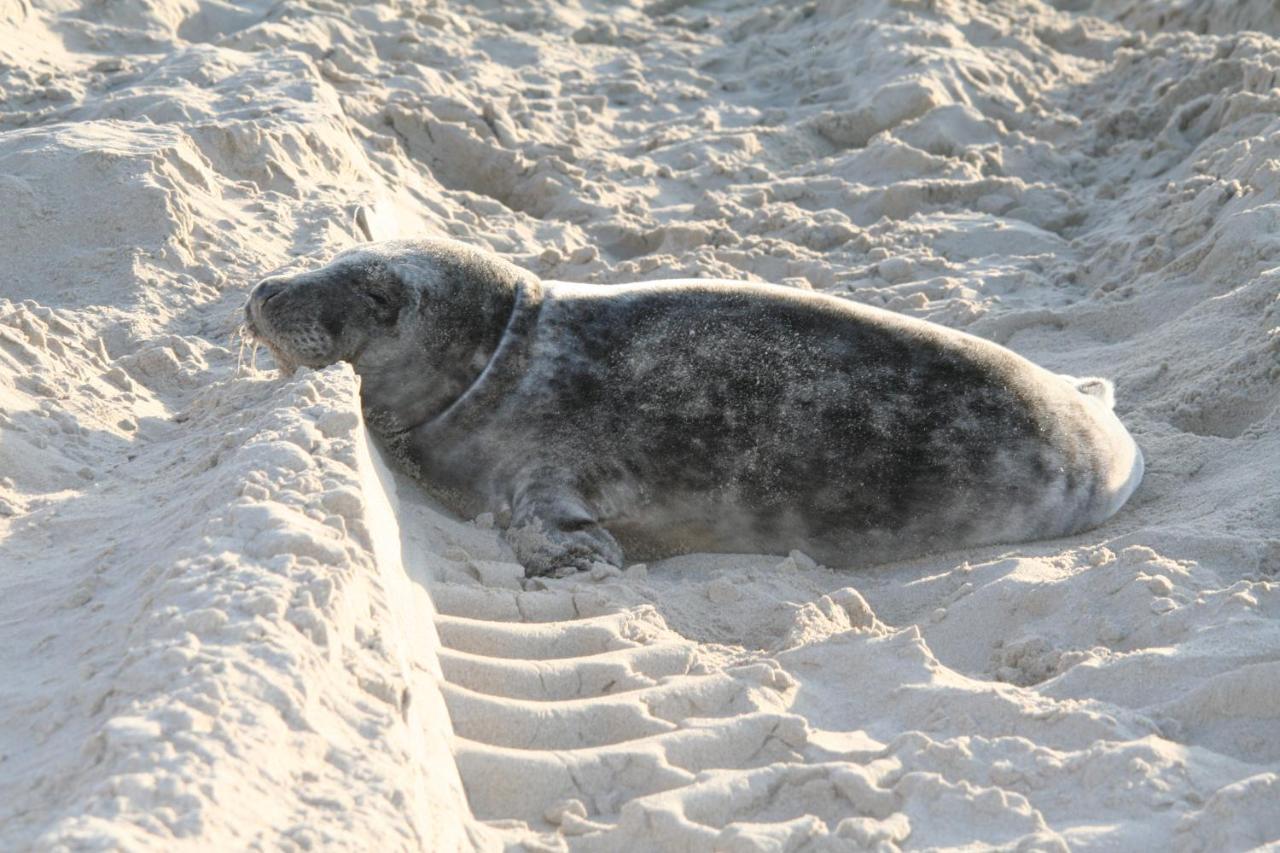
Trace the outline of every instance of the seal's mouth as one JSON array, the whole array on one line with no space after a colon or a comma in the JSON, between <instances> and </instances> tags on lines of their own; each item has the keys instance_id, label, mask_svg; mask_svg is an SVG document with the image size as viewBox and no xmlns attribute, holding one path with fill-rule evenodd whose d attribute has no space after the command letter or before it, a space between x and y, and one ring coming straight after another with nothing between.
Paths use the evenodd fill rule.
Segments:
<instances>
[{"instance_id":1,"label":"seal's mouth","mask_svg":"<svg viewBox=\"0 0 1280 853\"><path fill-rule=\"evenodd\" d=\"M280 371L285 375L291 375L300 367L300 362L294 360L284 353L279 347L264 339L260 339L264 345L272 355Z\"/></svg>"},{"instance_id":2,"label":"seal's mouth","mask_svg":"<svg viewBox=\"0 0 1280 853\"><path fill-rule=\"evenodd\" d=\"M300 362L288 356L276 342L263 332L257 321L252 310L252 299L245 304L244 321L241 327L242 336L254 345L261 344L269 351L274 359L279 370L285 375L292 375L299 366Z\"/></svg>"},{"instance_id":3,"label":"seal's mouth","mask_svg":"<svg viewBox=\"0 0 1280 853\"><path fill-rule=\"evenodd\" d=\"M265 337L258 324L254 308L255 302L253 295L251 293L244 306L242 329L247 338L253 341L266 343Z\"/></svg>"}]
</instances>

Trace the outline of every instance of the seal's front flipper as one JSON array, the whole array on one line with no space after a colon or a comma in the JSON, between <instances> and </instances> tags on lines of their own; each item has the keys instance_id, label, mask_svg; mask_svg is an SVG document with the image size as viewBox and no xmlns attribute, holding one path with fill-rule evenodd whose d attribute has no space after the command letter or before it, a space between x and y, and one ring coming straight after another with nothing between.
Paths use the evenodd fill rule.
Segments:
<instances>
[{"instance_id":1,"label":"seal's front flipper","mask_svg":"<svg viewBox=\"0 0 1280 853\"><path fill-rule=\"evenodd\" d=\"M563 570L587 570L597 561L622 567L622 551L613 536L599 524L596 513L566 478L544 470L523 476L514 491L511 504L511 522L504 536L529 576L558 574Z\"/></svg>"}]
</instances>

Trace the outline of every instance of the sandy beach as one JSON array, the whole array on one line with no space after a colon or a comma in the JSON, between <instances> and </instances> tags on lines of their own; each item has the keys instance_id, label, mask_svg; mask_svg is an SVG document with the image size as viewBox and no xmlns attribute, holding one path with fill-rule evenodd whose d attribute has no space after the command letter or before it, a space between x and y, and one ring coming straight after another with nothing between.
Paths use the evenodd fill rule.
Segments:
<instances>
[{"instance_id":1,"label":"sandy beach","mask_svg":"<svg viewBox=\"0 0 1280 853\"><path fill-rule=\"evenodd\" d=\"M998 0L425 2L0 0L0 848L7 850L571 850L575 851L1114 850L1233 851L1280 843L1280 10L1253 0ZM286 375L239 336L246 294L264 275L309 270L366 238L447 237L490 250L546 279L607 284L686 276L761 281L824 292L980 335L1059 373L1112 379L1118 413L1146 455L1146 479L1124 509L1101 527L1066 539L952 552L899 564L830 569L805 555L694 555L553 579L527 579L490 517L456 518L389 462L362 422L358 380L347 364Z\"/></svg>"}]
</instances>

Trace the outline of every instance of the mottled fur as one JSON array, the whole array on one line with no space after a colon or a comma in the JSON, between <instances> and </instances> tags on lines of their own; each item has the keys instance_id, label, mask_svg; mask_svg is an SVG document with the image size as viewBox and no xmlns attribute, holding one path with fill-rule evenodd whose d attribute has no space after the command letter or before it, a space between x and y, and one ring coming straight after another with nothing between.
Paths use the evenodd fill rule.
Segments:
<instances>
[{"instance_id":1,"label":"mottled fur","mask_svg":"<svg viewBox=\"0 0 1280 853\"><path fill-rule=\"evenodd\" d=\"M1098 524L1117 510L1141 479L1141 454L1109 408L1109 384L1058 377L995 344L949 329L827 296L775 286L696 280L608 286L547 282L487 254L446 242L404 241L360 247L312 274L261 283L246 308L252 328L286 360L316 366L347 359L362 378L362 400L369 420L437 493L463 514L494 510L530 573L622 560L688 551L777 552L798 548L832 565L863 565L967 546L1061 536ZM329 336L329 348L315 346L318 328Z\"/></svg>"}]
</instances>

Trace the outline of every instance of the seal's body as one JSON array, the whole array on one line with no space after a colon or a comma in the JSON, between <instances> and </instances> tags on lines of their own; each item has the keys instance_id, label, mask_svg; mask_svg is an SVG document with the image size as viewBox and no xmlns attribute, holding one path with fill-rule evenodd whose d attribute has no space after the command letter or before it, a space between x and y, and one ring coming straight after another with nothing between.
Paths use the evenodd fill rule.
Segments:
<instances>
[{"instance_id":1,"label":"seal's body","mask_svg":"<svg viewBox=\"0 0 1280 853\"><path fill-rule=\"evenodd\" d=\"M769 285L693 280L610 286L545 282L498 259L451 243L407 241L360 247L313 274L261 283L246 306L251 329L286 360L315 366L348 359L362 377L362 398L369 424L454 508L468 515L490 510L508 526L508 539L531 574L622 560L621 545L633 559L690 551L777 553L796 547L832 566L864 565L960 547L1061 536L1099 524L1119 509L1141 480L1142 455L1101 394L1106 383L1068 381L995 344L949 329L827 296ZM385 306L361 295L368 287L384 291Z\"/></svg>"}]
</instances>

